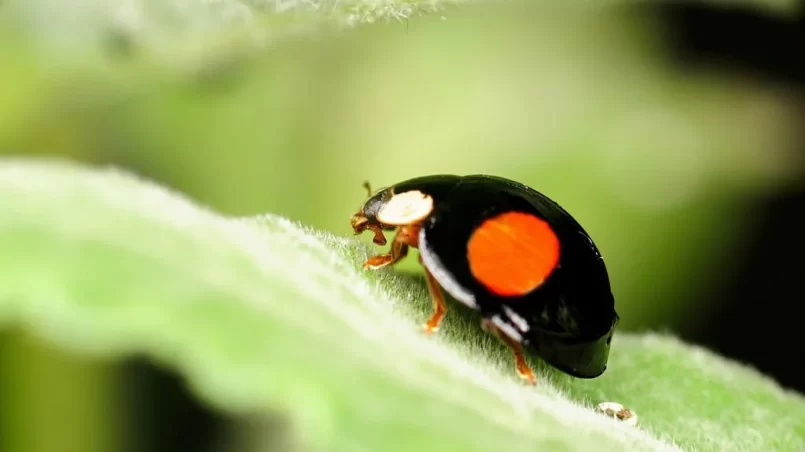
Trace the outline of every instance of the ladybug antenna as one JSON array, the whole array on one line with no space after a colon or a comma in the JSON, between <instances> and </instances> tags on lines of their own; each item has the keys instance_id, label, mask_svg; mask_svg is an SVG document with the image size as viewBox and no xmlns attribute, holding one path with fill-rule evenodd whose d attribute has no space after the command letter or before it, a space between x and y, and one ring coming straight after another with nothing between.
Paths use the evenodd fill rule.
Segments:
<instances>
[{"instance_id":1,"label":"ladybug antenna","mask_svg":"<svg viewBox=\"0 0 805 452\"><path fill-rule=\"evenodd\" d=\"M372 193L371 187L369 182L368 181L364 181L363 183L363 187L367 190L367 196L371 197Z\"/></svg>"}]
</instances>

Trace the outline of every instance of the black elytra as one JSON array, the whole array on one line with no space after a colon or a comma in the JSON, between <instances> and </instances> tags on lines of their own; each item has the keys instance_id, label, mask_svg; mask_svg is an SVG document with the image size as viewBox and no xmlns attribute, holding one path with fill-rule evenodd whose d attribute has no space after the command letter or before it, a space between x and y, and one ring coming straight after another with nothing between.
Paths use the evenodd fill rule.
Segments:
<instances>
[{"instance_id":1,"label":"black elytra","mask_svg":"<svg viewBox=\"0 0 805 452\"><path fill-rule=\"evenodd\" d=\"M596 378L606 370L612 336L619 320L605 264L599 251L589 235L570 214L548 197L526 185L500 177L484 175L434 175L411 179L377 191L365 203L361 211L368 223L387 230L395 227L381 224L377 219L378 211L396 194L416 190L432 198L434 207L430 214L420 222L418 245L423 264L444 290L457 300L477 311L511 339L522 345L525 349L559 370L578 378ZM545 221L559 240L559 262L540 285L523 296L503 296L492 292L472 275L467 254L467 245L474 231L486 220L502 213L514 211L527 213Z\"/></svg>"}]
</instances>

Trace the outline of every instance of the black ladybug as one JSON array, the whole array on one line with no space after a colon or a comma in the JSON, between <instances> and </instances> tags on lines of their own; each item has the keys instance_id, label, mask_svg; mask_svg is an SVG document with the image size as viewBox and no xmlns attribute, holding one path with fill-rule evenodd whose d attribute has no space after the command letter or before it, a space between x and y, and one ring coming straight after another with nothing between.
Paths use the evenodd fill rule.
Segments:
<instances>
[{"instance_id":1,"label":"black ladybug","mask_svg":"<svg viewBox=\"0 0 805 452\"><path fill-rule=\"evenodd\" d=\"M418 248L435 311L425 325L426 332L436 332L446 309L441 287L457 300L482 313L484 330L494 333L513 350L519 375L534 384L535 378L522 355L521 346L561 371L580 378L594 378L605 372L613 332L619 320L604 261L592 240L580 225L558 204L528 186L503 178L484 175L435 175L411 179L374 192L350 221L356 235L368 229L375 233L374 244L385 245L383 230L397 230L389 253L372 257L363 264L364 268L375 269L394 264L407 255L409 247Z\"/></svg>"}]
</instances>

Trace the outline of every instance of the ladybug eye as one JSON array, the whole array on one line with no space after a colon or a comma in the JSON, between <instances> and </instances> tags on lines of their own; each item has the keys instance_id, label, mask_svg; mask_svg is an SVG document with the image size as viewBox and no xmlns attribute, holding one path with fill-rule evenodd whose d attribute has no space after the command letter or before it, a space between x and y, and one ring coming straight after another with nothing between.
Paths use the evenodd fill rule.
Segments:
<instances>
[{"instance_id":1,"label":"ladybug eye","mask_svg":"<svg viewBox=\"0 0 805 452\"><path fill-rule=\"evenodd\" d=\"M382 223L392 225L405 225L417 223L426 218L433 210L433 199L419 191L415 190L394 195L387 201L377 214L377 219Z\"/></svg>"}]
</instances>

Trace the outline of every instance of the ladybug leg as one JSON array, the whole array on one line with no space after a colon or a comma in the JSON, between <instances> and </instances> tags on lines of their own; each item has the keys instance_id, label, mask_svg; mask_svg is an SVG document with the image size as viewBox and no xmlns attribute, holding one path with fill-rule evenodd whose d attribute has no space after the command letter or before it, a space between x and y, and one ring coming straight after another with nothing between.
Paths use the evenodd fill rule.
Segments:
<instances>
[{"instance_id":1,"label":"ladybug leg","mask_svg":"<svg viewBox=\"0 0 805 452\"><path fill-rule=\"evenodd\" d=\"M481 325L484 330L492 333L508 346L513 353L518 374L522 379L527 381L532 385L536 384L536 378L532 370L527 363L524 356L521 345L512 339L504 333L489 320L490 319L482 319Z\"/></svg>"},{"instance_id":2,"label":"ladybug leg","mask_svg":"<svg viewBox=\"0 0 805 452\"><path fill-rule=\"evenodd\" d=\"M377 269L394 264L406 256L410 247L418 248L418 241L420 225L409 225L400 227L395 235L392 245L391 250L389 254L374 256L369 259L364 263L363 268ZM423 326L426 333L435 333L438 329L441 321L447 310L443 294L439 285L428 269L423 266L430 295L433 301L434 311L431 317ZM421 255L418 262L422 263Z\"/></svg>"},{"instance_id":3,"label":"ladybug leg","mask_svg":"<svg viewBox=\"0 0 805 452\"><path fill-rule=\"evenodd\" d=\"M438 283L428 269L423 266L429 293L433 302L433 313L429 320L422 326L427 334L435 333L438 329L442 319L446 313L447 309L443 293ZM400 228L398 234L394 239L403 241L412 247L417 248L418 246L420 227L419 225L411 225ZM419 263L422 264L421 254L418 259Z\"/></svg>"},{"instance_id":4,"label":"ladybug leg","mask_svg":"<svg viewBox=\"0 0 805 452\"><path fill-rule=\"evenodd\" d=\"M403 226L398 229L392 242L391 248L388 254L374 256L370 258L363 264L363 268L375 270L395 263L407 256L410 246L417 246L418 242L418 232L419 228L414 226Z\"/></svg>"},{"instance_id":5,"label":"ladybug leg","mask_svg":"<svg viewBox=\"0 0 805 452\"><path fill-rule=\"evenodd\" d=\"M424 329L427 334L434 333L439 330L438 329L442 319L446 312L447 308L443 293L440 287L435 279L428 269L423 266L425 273L427 285L433 304L433 313L429 320L424 325ZM421 256L419 260L421 264Z\"/></svg>"},{"instance_id":6,"label":"ladybug leg","mask_svg":"<svg viewBox=\"0 0 805 452\"><path fill-rule=\"evenodd\" d=\"M396 236L395 239L392 243L389 254L377 255L369 258L363 265L363 269L369 269L376 270L395 263L406 256L408 252L408 245L396 239Z\"/></svg>"}]
</instances>

